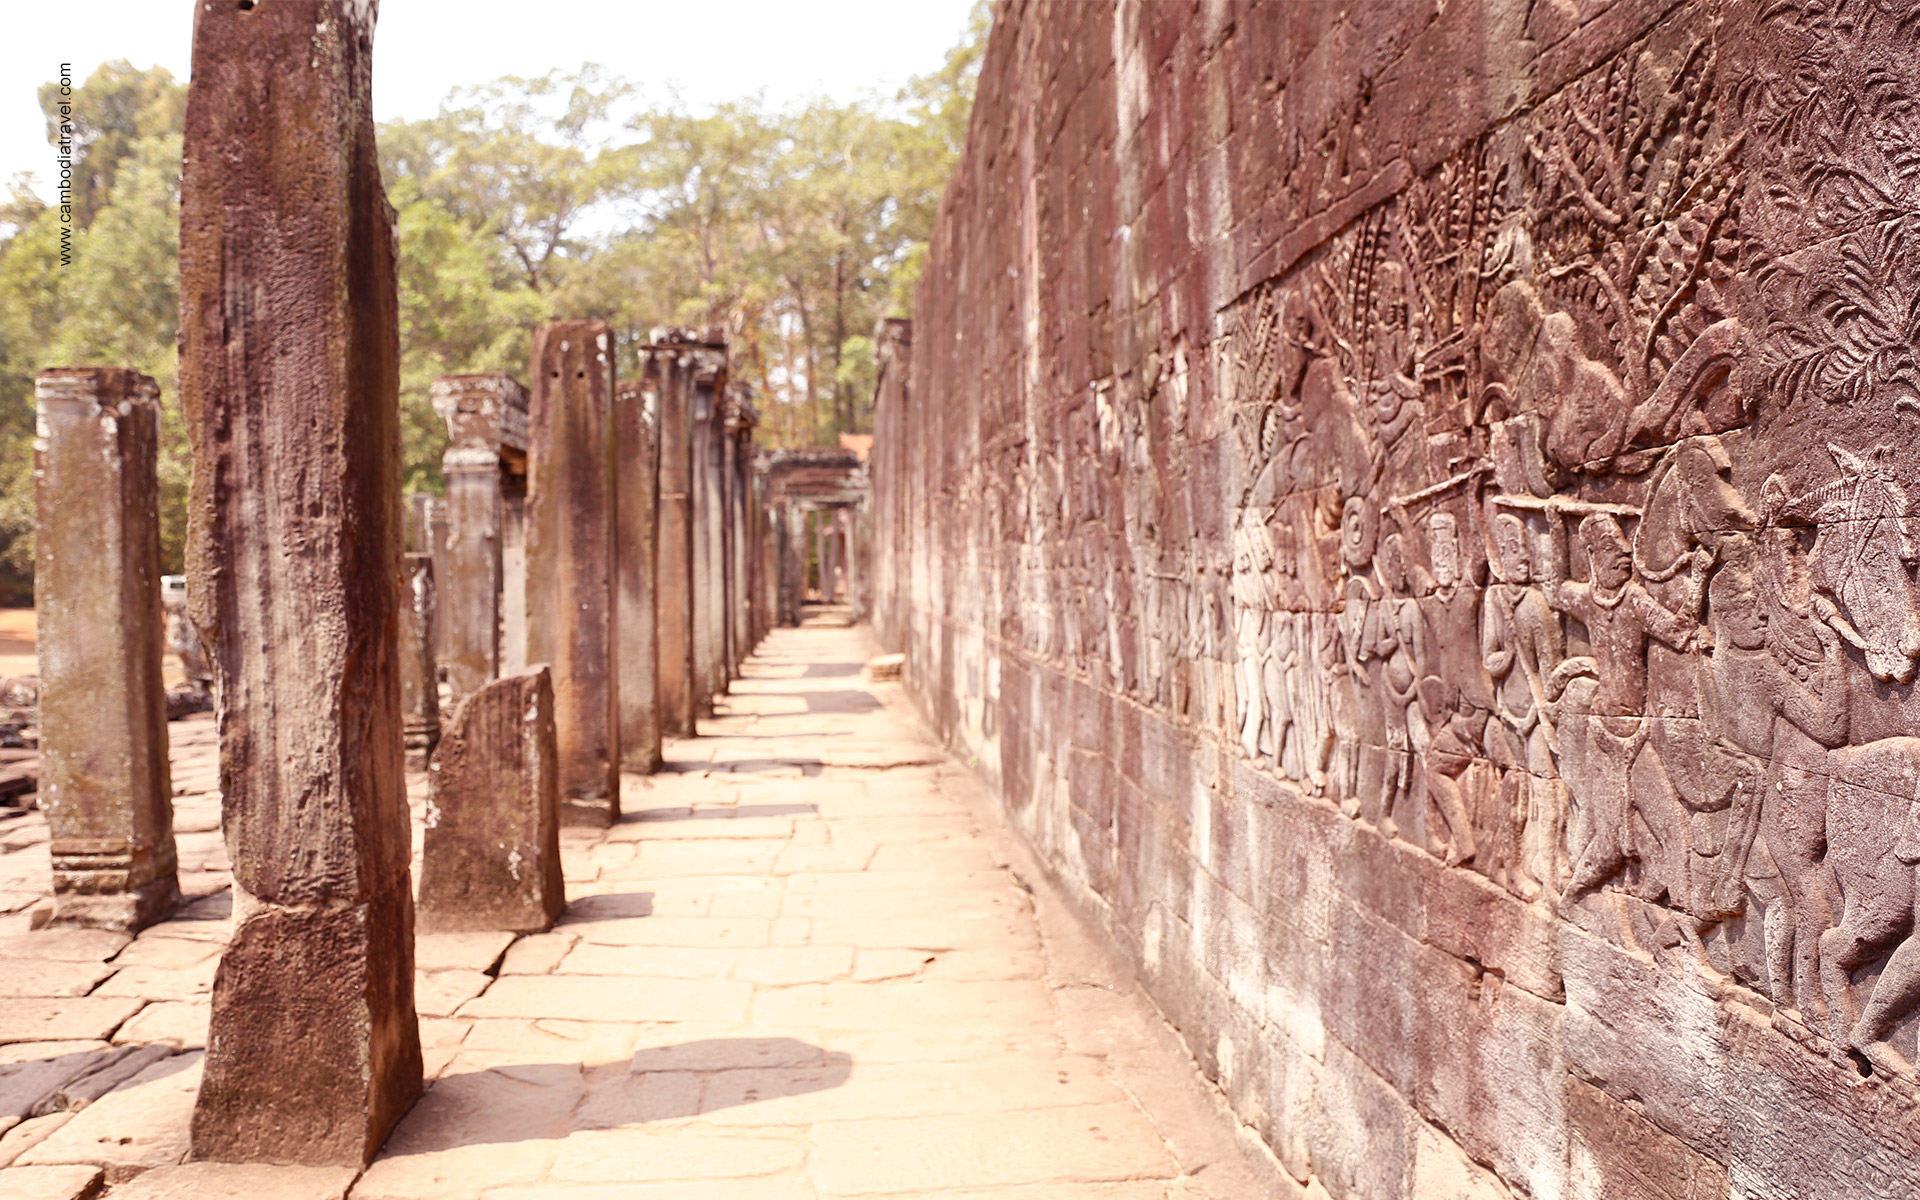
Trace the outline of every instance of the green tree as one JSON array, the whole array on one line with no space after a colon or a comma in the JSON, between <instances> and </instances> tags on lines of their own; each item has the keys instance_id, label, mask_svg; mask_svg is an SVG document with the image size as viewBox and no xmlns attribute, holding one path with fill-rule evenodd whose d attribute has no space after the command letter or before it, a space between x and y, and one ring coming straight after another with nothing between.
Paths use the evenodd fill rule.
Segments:
<instances>
[{"instance_id":1,"label":"green tree","mask_svg":"<svg viewBox=\"0 0 1920 1200\"><path fill-rule=\"evenodd\" d=\"M163 563L179 571L184 551L184 504L190 469L175 387L176 377L178 196L185 89L162 68L139 70L122 61L102 65L70 98L75 127L74 215L71 263L62 266L60 213L19 187L0 217L0 227L9 231L0 243L0 601L19 604L29 599L33 549L33 379L41 369L58 365L126 366L154 376L162 390L161 502ZM57 85L44 85L38 95L54 140L61 120Z\"/></svg>"}]
</instances>

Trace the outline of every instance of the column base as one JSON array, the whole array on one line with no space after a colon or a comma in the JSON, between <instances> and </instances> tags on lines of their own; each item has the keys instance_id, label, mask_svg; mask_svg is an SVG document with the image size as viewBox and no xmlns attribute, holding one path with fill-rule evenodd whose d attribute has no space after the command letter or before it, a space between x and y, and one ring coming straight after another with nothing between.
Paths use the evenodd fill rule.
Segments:
<instances>
[{"instance_id":1,"label":"column base","mask_svg":"<svg viewBox=\"0 0 1920 1200\"><path fill-rule=\"evenodd\" d=\"M560 806L560 826L565 827L607 828L616 822L619 816L617 799L609 798L568 797L562 799Z\"/></svg>"},{"instance_id":2,"label":"column base","mask_svg":"<svg viewBox=\"0 0 1920 1200\"><path fill-rule=\"evenodd\" d=\"M191 1121L192 1158L200 1160L359 1168L372 1159L392 1127L422 1093L423 1067L413 1000L413 907L404 873L397 886L361 905L292 909L235 896L239 922L216 973L204 1077Z\"/></svg>"},{"instance_id":3,"label":"column base","mask_svg":"<svg viewBox=\"0 0 1920 1200\"><path fill-rule=\"evenodd\" d=\"M85 927L132 933L162 920L179 906L181 899L176 875L171 872L137 887L114 891L90 890L83 887L56 891L52 913L46 922L47 926Z\"/></svg>"}]
</instances>

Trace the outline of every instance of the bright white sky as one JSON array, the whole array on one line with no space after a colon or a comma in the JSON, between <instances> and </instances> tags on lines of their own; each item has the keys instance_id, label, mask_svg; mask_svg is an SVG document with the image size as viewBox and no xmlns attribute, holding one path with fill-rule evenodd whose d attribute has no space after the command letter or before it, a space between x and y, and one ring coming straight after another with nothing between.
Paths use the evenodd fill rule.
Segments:
<instances>
[{"instance_id":1,"label":"bright white sky","mask_svg":"<svg viewBox=\"0 0 1920 1200\"><path fill-rule=\"evenodd\" d=\"M647 101L666 102L674 92L693 108L754 93L775 109L824 94L843 102L874 90L890 95L911 76L935 70L964 31L973 0L731 0L719 5L681 0L384 0L376 33L374 103L377 120L431 116L451 88L511 75L534 76L591 62L644 87ZM34 172L38 192L47 197L52 159L36 97L39 84L56 78L61 61L70 62L76 84L102 62L124 57L138 66L163 65L184 81L190 72L192 0L91 0L83 5L20 3L7 5L7 37L0 40L0 189L19 171Z\"/></svg>"}]
</instances>

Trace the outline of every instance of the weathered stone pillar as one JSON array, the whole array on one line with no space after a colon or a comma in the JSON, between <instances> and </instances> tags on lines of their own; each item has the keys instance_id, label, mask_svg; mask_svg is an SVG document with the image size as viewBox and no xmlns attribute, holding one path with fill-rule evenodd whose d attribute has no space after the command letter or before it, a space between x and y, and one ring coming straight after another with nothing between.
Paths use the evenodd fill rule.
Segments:
<instances>
[{"instance_id":1,"label":"weathered stone pillar","mask_svg":"<svg viewBox=\"0 0 1920 1200\"><path fill-rule=\"evenodd\" d=\"M413 997L413 926L398 659L402 518L399 490L398 347L393 237L379 172L369 97L374 6L355 0L197 6L181 200L181 393L195 461L188 542L191 611L214 652L220 715L225 836L233 865L236 925L216 976L204 1073L192 1124L192 1153L202 1159L356 1165L368 1160L421 1090L422 1067Z\"/></svg>"},{"instance_id":2,"label":"weathered stone pillar","mask_svg":"<svg viewBox=\"0 0 1920 1200\"><path fill-rule=\"evenodd\" d=\"M672 373L669 357L642 352L639 380L621 381L615 390L613 416L616 468L620 482L615 529L618 730L621 770L648 773L661 763L661 726L657 676L656 599L658 492L657 424L663 376Z\"/></svg>"},{"instance_id":3,"label":"weathered stone pillar","mask_svg":"<svg viewBox=\"0 0 1920 1200\"><path fill-rule=\"evenodd\" d=\"M851 611L852 619L857 622L865 620L868 614L866 600L862 590L861 560L865 557L866 549L861 523L861 508L855 506L842 509L843 556L846 599Z\"/></svg>"},{"instance_id":4,"label":"weathered stone pillar","mask_svg":"<svg viewBox=\"0 0 1920 1200\"><path fill-rule=\"evenodd\" d=\"M423 931L507 930L533 933L549 929L565 905L559 846L559 796L553 688L548 668L487 683L461 702L433 758L424 838L419 924Z\"/></svg>"},{"instance_id":5,"label":"weathered stone pillar","mask_svg":"<svg viewBox=\"0 0 1920 1200\"><path fill-rule=\"evenodd\" d=\"M134 931L165 915L179 900L172 822L165 692L161 671L163 632L157 491L158 389L152 378L117 368L57 368L40 373L35 390L39 436L35 454L35 593L40 685L40 806L48 819L54 891L53 922Z\"/></svg>"},{"instance_id":6,"label":"weathered stone pillar","mask_svg":"<svg viewBox=\"0 0 1920 1200\"><path fill-rule=\"evenodd\" d=\"M823 604L830 604L834 601L833 582L833 544L832 529L834 509L822 508L814 513L814 531L816 550L816 567L819 593Z\"/></svg>"},{"instance_id":7,"label":"weathered stone pillar","mask_svg":"<svg viewBox=\"0 0 1920 1200\"><path fill-rule=\"evenodd\" d=\"M696 716L711 715L714 695L725 686L719 669L723 648L719 616L724 603L722 572L720 473L721 374L703 362L696 365L691 406L691 506L693 533L692 568L692 601L693 691Z\"/></svg>"},{"instance_id":8,"label":"weathered stone pillar","mask_svg":"<svg viewBox=\"0 0 1920 1200\"><path fill-rule=\"evenodd\" d=\"M408 770L423 770L440 736L437 660L434 654L437 602L433 555L409 552L404 556L402 604L400 610L401 688L404 740Z\"/></svg>"},{"instance_id":9,"label":"weathered stone pillar","mask_svg":"<svg viewBox=\"0 0 1920 1200\"><path fill-rule=\"evenodd\" d=\"M660 378L658 421L658 498L656 536L656 672L659 719L664 736L690 736L694 733L692 556L693 528L691 509L692 444L691 439L691 348L662 343L660 333L648 351Z\"/></svg>"},{"instance_id":10,"label":"weathered stone pillar","mask_svg":"<svg viewBox=\"0 0 1920 1200\"><path fill-rule=\"evenodd\" d=\"M444 500L425 492L415 492L406 496L404 552L428 555L433 560L436 578L445 553L448 531L447 507ZM436 622L426 628L433 660L433 675L437 683L440 660L444 650L444 634Z\"/></svg>"},{"instance_id":11,"label":"weathered stone pillar","mask_svg":"<svg viewBox=\"0 0 1920 1200\"><path fill-rule=\"evenodd\" d=\"M738 640L733 625L733 601L740 581L733 569L733 546L738 539L733 523L733 445L740 431L732 383L718 401L721 417L713 423L718 461L715 475L718 518L714 523L720 530L720 562L718 566L718 604L714 610L714 631L716 635L714 691L721 694L733 677L733 643Z\"/></svg>"},{"instance_id":12,"label":"weathered stone pillar","mask_svg":"<svg viewBox=\"0 0 1920 1200\"><path fill-rule=\"evenodd\" d=\"M786 625L799 626L805 600L808 577L808 512L798 504L790 500L781 502L784 533L781 545L782 562L780 568L781 599L780 618Z\"/></svg>"},{"instance_id":13,"label":"weathered stone pillar","mask_svg":"<svg viewBox=\"0 0 1920 1200\"><path fill-rule=\"evenodd\" d=\"M759 627L756 633L756 642L769 634L780 622L781 564L782 560L780 548L784 541L784 530L779 511L774 506L770 474L771 457L757 455L753 470L755 487L754 504L760 531L758 550L759 559L758 580Z\"/></svg>"},{"instance_id":14,"label":"weathered stone pillar","mask_svg":"<svg viewBox=\"0 0 1920 1200\"><path fill-rule=\"evenodd\" d=\"M516 458L524 468L527 409L526 391L505 374L442 375L431 387L432 402L449 429L450 444L441 461L446 485L447 538L435 572L443 661L453 704L502 674L504 571L502 533L506 518L508 482Z\"/></svg>"},{"instance_id":15,"label":"weathered stone pillar","mask_svg":"<svg viewBox=\"0 0 1920 1200\"><path fill-rule=\"evenodd\" d=\"M501 482L501 584L499 622L501 654L500 675L523 674L527 666L527 495L528 473L527 455L523 452L517 459L506 462Z\"/></svg>"},{"instance_id":16,"label":"weathered stone pillar","mask_svg":"<svg viewBox=\"0 0 1920 1200\"><path fill-rule=\"evenodd\" d=\"M613 365L611 335L604 321L565 321L542 326L534 335L530 409L527 562L527 656L552 668L563 822L607 826L619 816L615 598L615 484L612 421Z\"/></svg>"}]
</instances>

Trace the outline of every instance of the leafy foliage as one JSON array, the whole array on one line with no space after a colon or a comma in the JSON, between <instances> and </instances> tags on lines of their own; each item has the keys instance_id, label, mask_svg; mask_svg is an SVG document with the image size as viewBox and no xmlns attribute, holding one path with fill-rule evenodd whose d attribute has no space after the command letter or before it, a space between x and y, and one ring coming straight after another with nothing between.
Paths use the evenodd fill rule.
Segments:
<instances>
[{"instance_id":1,"label":"leafy foliage","mask_svg":"<svg viewBox=\"0 0 1920 1200\"><path fill-rule=\"evenodd\" d=\"M442 373L495 370L524 375L533 327L559 317L599 317L613 324L626 361L657 325L720 326L731 337L735 375L755 387L764 420L761 441L777 445L832 444L839 433L867 428L872 384L870 332L880 316L907 315L939 197L964 138L989 12L980 0L966 35L937 72L915 79L897 96L774 111L751 97L697 113L677 104L642 108L635 87L594 67L457 89L432 119L384 124L379 149L399 246L402 434L407 489L438 491L445 430L428 403L430 381ZM185 87L163 69L103 64L73 95L76 156L72 263L62 267L59 214L19 184L0 208L0 603L25 603L32 565L32 379L45 366L99 364L134 367L162 384L162 553L168 570L181 569L190 461L177 403L178 211ZM46 84L39 100L56 138L58 92Z\"/></svg>"}]
</instances>

